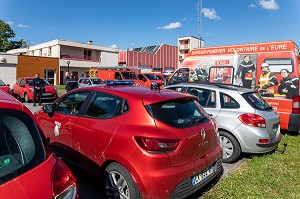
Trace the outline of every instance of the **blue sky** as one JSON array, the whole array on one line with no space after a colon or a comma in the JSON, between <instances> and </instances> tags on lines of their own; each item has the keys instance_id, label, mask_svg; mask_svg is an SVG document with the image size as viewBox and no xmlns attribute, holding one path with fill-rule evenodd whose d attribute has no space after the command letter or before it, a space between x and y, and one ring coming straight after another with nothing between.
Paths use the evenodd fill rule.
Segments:
<instances>
[{"instance_id":1,"label":"blue sky","mask_svg":"<svg viewBox=\"0 0 300 199\"><path fill-rule=\"evenodd\" d=\"M128 48L162 44L177 45L177 37L190 36L199 37L197 0L81 0L53 0L49 1L37 0L0 0L0 19L10 24L16 35L15 40L25 39L30 45L34 45L56 39L60 39L86 43L88 40L92 40L94 44L104 46L114 46L123 50ZM284 40L293 40L300 46L300 0L203 0L202 7L202 37L205 41L205 46L213 46Z\"/></svg>"}]
</instances>

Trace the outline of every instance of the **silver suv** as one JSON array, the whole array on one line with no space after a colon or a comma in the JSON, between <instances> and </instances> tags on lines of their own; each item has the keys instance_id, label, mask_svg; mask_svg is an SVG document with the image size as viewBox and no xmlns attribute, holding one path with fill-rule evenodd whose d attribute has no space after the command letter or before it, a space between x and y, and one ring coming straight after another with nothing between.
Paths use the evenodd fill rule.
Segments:
<instances>
[{"instance_id":1,"label":"silver suv","mask_svg":"<svg viewBox=\"0 0 300 199\"><path fill-rule=\"evenodd\" d=\"M236 161L242 152L247 153L265 153L276 149L280 141L282 136L280 132L279 119L279 115L273 111L271 106L266 102L256 90L247 89L239 87L226 85L213 85L189 83L183 83L179 84L167 86L165 88L181 92L185 92L195 96L206 111L216 119L220 135L221 142L223 146L223 162L230 163Z\"/></svg>"}]
</instances>

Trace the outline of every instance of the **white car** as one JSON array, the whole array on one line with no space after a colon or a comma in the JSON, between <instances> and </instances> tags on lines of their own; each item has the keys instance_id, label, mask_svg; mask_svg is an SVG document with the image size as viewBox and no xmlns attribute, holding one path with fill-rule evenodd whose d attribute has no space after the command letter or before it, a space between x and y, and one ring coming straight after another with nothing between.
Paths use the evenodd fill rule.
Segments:
<instances>
[{"instance_id":1,"label":"white car","mask_svg":"<svg viewBox=\"0 0 300 199\"><path fill-rule=\"evenodd\" d=\"M97 86L104 83L103 79L99 78L80 78L78 81L78 88L90 86Z\"/></svg>"},{"instance_id":2,"label":"white car","mask_svg":"<svg viewBox=\"0 0 300 199\"><path fill-rule=\"evenodd\" d=\"M185 92L195 96L203 108L216 119L223 149L223 162L228 162L230 163L236 161L242 152L247 153L265 153L276 149L280 141L282 136L280 132L279 116L265 100L261 96L257 91L258 90L246 89L241 87L217 84L215 85L191 83L182 83L168 86L164 88L181 92Z\"/></svg>"}]
</instances>

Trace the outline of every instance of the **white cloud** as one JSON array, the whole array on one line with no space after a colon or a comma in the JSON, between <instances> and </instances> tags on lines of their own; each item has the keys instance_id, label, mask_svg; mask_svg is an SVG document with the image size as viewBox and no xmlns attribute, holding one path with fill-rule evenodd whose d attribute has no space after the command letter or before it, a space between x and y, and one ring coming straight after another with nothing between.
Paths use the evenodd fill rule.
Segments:
<instances>
[{"instance_id":1,"label":"white cloud","mask_svg":"<svg viewBox=\"0 0 300 199\"><path fill-rule=\"evenodd\" d=\"M29 26L27 25L21 24L16 25L17 27L22 28L29 28Z\"/></svg>"},{"instance_id":2,"label":"white cloud","mask_svg":"<svg viewBox=\"0 0 300 199\"><path fill-rule=\"evenodd\" d=\"M186 21L187 19L185 16L182 20L182 21Z\"/></svg>"},{"instance_id":3,"label":"white cloud","mask_svg":"<svg viewBox=\"0 0 300 199\"><path fill-rule=\"evenodd\" d=\"M247 7L252 8L253 8L253 9L257 7L257 5L255 4L251 4Z\"/></svg>"},{"instance_id":4,"label":"white cloud","mask_svg":"<svg viewBox=\"0 0 300 199\"><path fill-rule=\"evenodd\" d=\"M279 8L279 6L276 2L276 0L259 0L259 4L263 9L270 10L278 10Z\"/></svg>"},{"instance_id":5,"label":"white cloud","mask_svg":"<svg viewBox=\"0 0 300 199\"><path fill-rule=\"evenodd\" d=\"M113 44L109 47L115 48L118 48L117 44Z\"/></svg>"},{"instance_id":6,"label":"white cloud","mask_svg":"<svg viewBox=\"0 0 300 199\"><path fill-rule=\"evenodd\" d=\"M205 15L203 16L206 17L210 19L216 20L220 20L221 18L219 17L214 9L204 8L203 8L201 12Z\"/></svg>"},{"instance_id":7,"label":"white cloud","mask_svg":"<svg viewBox=\"0 0 300 199\"><path fill-rule=\"evenodd\" d=\"M15 22L9 21L5 23L9 24L8 25L12 26Z\"/></svg>"},{"instance_id":8,"label":"white cloud","mask_svg":"<svg viewBox=\"0 0 300 199\"><path fill-rule=\"evenodd\" d=\"M179 22L173 22L175 23L171 23L165 26L159 26L158 29L163 29L168 30L178 28L179 28L183 25Z\"/></svg>"}]
</instances>

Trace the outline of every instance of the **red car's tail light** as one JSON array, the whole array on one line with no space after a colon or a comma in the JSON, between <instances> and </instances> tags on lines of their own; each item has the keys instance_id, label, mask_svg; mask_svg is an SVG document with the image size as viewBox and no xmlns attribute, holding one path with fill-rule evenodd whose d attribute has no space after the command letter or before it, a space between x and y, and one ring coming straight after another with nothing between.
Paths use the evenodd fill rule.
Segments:
<instances>
[{"instance_id":1,"label":"red car's tail light","mask_svg":"<svg viewBox=\"0 0 300 199\"><path fill-rule=\"evenodd\" d=\"M53 198L58 199L72 199L79 198L77 188L77 184L74 176L68 168L59 160L58 159L52 171L51 176L52 188L53 194Z\"/></svg>"},{"instance_id":2,"label":"red car's tail light","mask_svg":"<svg viewBox=\"0 0 300 199\"><path fill-rule=\"evenodd\" d=\"M292 113L296 114L300 114L300 96L295 96L293 97L292 108Z\"/></svg>"},{"instance_id":3,"label":"red car's tail light","mask_svg":"<svg viewBox=\"0 0 300 199\"><path fill-rule=\"evenodd\" d=\"M161 152L165 153L167 152L171 152L175 150L179 144L180 140L176 139L171 139L153 138L139 137L135 137L135 139L139 146L145 150L149 152L153 152L157 153Z\"/></svg>"},{"instance_id":4,"label":"red car's tail light","mask_svg":"<svg viewBox=\"0 0 300 199\"><path fill-rule=\"evenodd\" d=\"M243 114L238 117L240 121L244 124L248 125L262 128L266 128L266 122L264 118L256 114Z\"/></svg>"}]
</instances>

